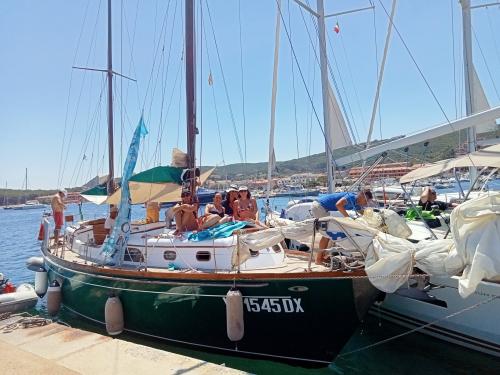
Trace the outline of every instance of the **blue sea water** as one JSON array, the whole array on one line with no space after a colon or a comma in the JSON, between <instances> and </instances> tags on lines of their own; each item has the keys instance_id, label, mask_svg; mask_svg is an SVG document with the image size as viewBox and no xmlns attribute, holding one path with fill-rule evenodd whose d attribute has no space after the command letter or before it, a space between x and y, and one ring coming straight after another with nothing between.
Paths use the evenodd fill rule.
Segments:
<instances>
[{"instance_id":1,"label":"blue sea water","mask_svg":"<svg viewBox=\"0 0 500 375\"><path fill-rule=\"evenodd\" d=\"M127 340L216 363L258 374L431 374L500 374L500 359L475 352L417 333L412 333L387 343L351 354L345 354L357 349L372 345L387 338L406 332L406 329L381 320L374 316L368 316L346 346L341 357L328 367L320 369L304 369L270 361L246 359L210 353L173 346L162 342L127 334L119 337ZM41 218L42 210L28 210L24 211L0 210L0 270L16 284L24 282L32 283L34 279L33 273L25 268L25 262L28 257L39 255L40 242L36 240ZM77 317L63 309L58 318L72 326L105 334L104 328ZM107 207L83 204L84 219L88 219L105 216ZM270 202L272 209L280 209L288 204L288 197L273 198ZM134 206L132 212L133 219L144 218L145 210L142 206ZM46 315L45 303L42 299L37 306L35 313ZM66 213L79 217L77 205L70 205ZM343 324L333 320L327 324ZM259 200L259 207L264 203Z\"/></svg>"}]
</instances>

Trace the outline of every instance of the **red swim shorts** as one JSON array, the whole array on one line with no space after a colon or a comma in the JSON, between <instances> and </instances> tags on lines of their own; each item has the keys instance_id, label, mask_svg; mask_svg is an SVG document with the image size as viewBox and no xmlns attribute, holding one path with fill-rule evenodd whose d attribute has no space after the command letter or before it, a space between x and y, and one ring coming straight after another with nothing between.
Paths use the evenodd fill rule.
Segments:
<instances>
[{"instance_id":1,"label":"red swim shorts","mask_svg":"<svg viewBox=\"0 0 500 375\"><path fill-rule=\"evenodd\" d=\"M56 229L60 229L63 225L63 212L54 212L53 215Z\"/></svg>"}]
</instances>

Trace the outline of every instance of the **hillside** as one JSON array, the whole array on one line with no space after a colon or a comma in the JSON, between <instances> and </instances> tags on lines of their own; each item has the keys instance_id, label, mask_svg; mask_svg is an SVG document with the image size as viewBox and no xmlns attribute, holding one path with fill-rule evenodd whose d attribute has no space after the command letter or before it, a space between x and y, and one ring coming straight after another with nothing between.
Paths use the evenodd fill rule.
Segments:
<instances>
[{"instance_id":1,"label":"hillside","mask_svg":"<svg viewBox=\"0 0 500 375\"><path fill-rule=\"evenodd\" d=\"M393 162L408 162L412 164L426 162L431 162L454 157L459 141L463 145L466 139L466 132L464 130L459 136L458 132L442 136L430 141L426 147L423 142L409 147L407 153L403 148L389 151L385 161L386 163ZM325 172L326 166L325 152L309 156L276 163L277 171L273 174L281 176L304 172L321 173ZM233 180L243 179L249 176L260 178L265 178L267 175L267 162L261 162L259 163L250 163L246 164L240 163L228 165L224 167L217 167L213 175L215 179L224 179L227 173L228 179ZM334 159L354 153L358 150L364 148L364 144L347 147L333 151ZM497 132L483 134L483 138L498 138ZM372 146L385 143L398 138L398 137L381 141L373 141ZM367 161L369 162L375 160L375 156Z\"/></svg>"}]
</instances>

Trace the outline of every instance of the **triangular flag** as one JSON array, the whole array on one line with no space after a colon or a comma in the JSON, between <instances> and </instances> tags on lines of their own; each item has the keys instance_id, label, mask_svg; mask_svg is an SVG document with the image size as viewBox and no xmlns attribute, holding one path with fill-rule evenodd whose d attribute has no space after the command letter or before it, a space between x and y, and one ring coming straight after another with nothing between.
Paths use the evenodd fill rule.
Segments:
<instances>
[{"instance_id":1,"label":"triangular flag","mask_svg":"<svg viewBox=\"0 0 500 375\"><path fill-rule=\"evenodd\" d=\"M339 34L338 33L340 32L340 28L338 23L338 21L334 27L334 29L335 33Z\"/></svg>"}]
</instances>

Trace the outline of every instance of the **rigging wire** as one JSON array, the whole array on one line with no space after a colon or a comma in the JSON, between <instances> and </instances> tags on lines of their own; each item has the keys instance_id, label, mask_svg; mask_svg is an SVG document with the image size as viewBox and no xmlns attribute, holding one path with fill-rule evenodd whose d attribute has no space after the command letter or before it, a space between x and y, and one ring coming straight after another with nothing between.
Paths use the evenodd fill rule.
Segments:
<instances>
[{"instance_id":1,"label":"rigging wire","mask_svg":"<svg viewBox=\"0 0 500 375\"><path fill-rule=\"evenodd\" d=\"M490 79L492 83L495 92L498 100L500 100L500 95L492 75L489 65L483 52L483 50L479 41L476 34L474 27L472 27L473 34L477 45L484 62L486 68Z\"/></svg>"},{"instance_id":2,"label":"rigging wire","mask_svg":"<svg viewBox=\"0 0 500 375\"><path fill-rule=\"evenodd\" d=\"M293 55L294 54L290 53L291 59L291 70L292 80L293 102L295 126L296 144L297 158L300 158L299 143L298 128L297 109L296 100L295 77L294 66ZM288 22L290 31L290 35L292 35L291 22L290 0L289 2L288 0Z\"/></svg>"},{"instance_id":3,"label":"rigging wire","mask_svg":"<svg viewBox=\"0 0 500 375\"><path fill-rule=\"evenodd\" d=\"M63 137L61 145L57 182L58 186L60 186L62 178L63 171L62 170L62 160L64 152L65 141L68 122L70 102L71 93L73 78L73 69L71 69L69 86L68 93L68 97L66 107L64 125ZM82 24L80 30L77 42L77 47L73 59L73 64L75 64L77 57L83 33L87 18L90 1L88 1L85 10ZM99 3L99 8L100 10L101 1Z\"/></svg>"},{"instance_id":4,"label":"rigging wire","mask_svg":"<svg viewBox=\"0 0 500 375\"><path fill-rule=\"evenodd\" d=\"M312 37L304 17L302 7L300 7L302 17L309 39L310 45L313 46L314 54L317 63L319 64L319 60L315 45L312 40ZM327 65L329 68L330 77L331 75L335 87L338 94L339 90L334 76L333 75L333 71L327 59ZM342 115L342 113L339 114L337 110L335 110L334 113L336 117L338 122L340 123ZM350 141L349 134L343 134L343 127L341 127L342 135L345 141ZM318 33L318 27L311 15L311 18L316 29L316 33ZM330 143L329 145L330 140L327 140L328 146L330 153L332 149ZM354 138L354 134L351 127L349 122L349 127ZM324 131L322 127L323 136L326 141L326 136ZM342 100L339 94L340 103L342 104ZM345 107L342 105L344 112L345 114ZM291 45L291 39L290 42ZM298 59L297 62L298 65ZM299 69L300 71L300 66Z\"/></svg>"},{"instance_id":5,"label":"rigging wire","mask_svg":"<svg viewBox=\"0 0 500 375\"><path fill-rule=\"evenodd\" d=\"M218 111L214 85L213 80L211 80L212 83L208 85L211 86L211 89L213 101L215 116L217 128L218 138L221 151L222 161L224 167L226 172L226 181L227 179L227 171L224 153L224 149L222 139L221 132L221 128L220 124ZM202 31L201 29L202 36L205 42L205 46L207 58L209 73L209 77L212 77L212 68L209 50L208 49L207 37L206 35L205 24L206 23L202 22Z\"/></svg>"},{"instance_id":6,"label":"rigging wire","mask_svg":"<svg viewBox=\"0 0 500 375\"><path fill-rule=\"evenodd\" d=\"M217 58L221 73L225 94L228 104L231 119L234 133L241 162L244 162L244 159L242 150L237 130L236 123L230 99L224 72L220 56L217 40L216 38L214 26L212 21L212 17L209 5L208 6L208 1L205 1L208 13L211 29L215 46Z\"/></svg>"},{"instance_id":7,"label":"rigging wire","mask_svg":"<svg viewBox=\"0 0 500 375\"><path fill-rule=\"evenodd\" d=\"M430 85L426 77L421 69L403 37L395 23L394 20L391 20L389 14L382 1L378 0L386 15L389 20L392 24L392 26L396 32L403 45L409 56L424 82L443 115L448 123L450 123L450 121L448 117L436 95L434 91ZM453 126L450 124L450 125L453 130Z\"/></svg>"},{"instance_id":8,"label":"rigging wire","mask_svg":"<svg viewBox=\"0 0 500 375\"><path fill-rule=\"evenodd\" d=\"M201 171L202 162L203 144L203 85L203 40L204 39L200 38L200 64L199 62L200 70L200 127L200 142L199 161L198 165ZM199 5L198 10L200 14L200 29L203 22L203 9L202 0L199 0Z\"/></svg>"},{"instance_id":9,"label":"rigging wire","mask_svg":"<svg viewBox=\"0 0 500 375\"><path fill-rule=\"evenodd\" d=\"M84 73L82 83L79 94L75 114L73 120L72 126L69 134L69 138L62 168L61 172L60 179L58 179L58 185L62 185L62 179L66 169L66 166L70 152L70 149L72 141L80 107L81 100L87 77L89 73L86 71ZM91 53L94 47L95 47L97 31L97 25L99 20L101 0L99 6L97 13L93 31L91 37L91 42L85 65L88 66L89 64ZM63 151L65 145L63 141Z\"/></svg>"},{"instance_id":10,"label":"rigging wire","mask_svg":"<svg viewBox=\"0 0 500 375\"><path fill-rule=\"evenodd\" d=\"M456 73L456 64L455 43L455 39L454 12L454 0L450 0L451 25L452 50L453 58L452 57L453 65L453 75L454 95L455 117L458 118L457 92Z\"/></svg>"},{"instance_id":11,"label":"rigging wire","mask_svg":"<svg viewBox=\"0 0 500 375\"><path fill-rule=\"evenodd\" d=\"M319 127L322 133L325 140L325 144L328 149L332 154L332 149L330 144L330 140L326 136L325 132L317 111L315 107L306 82L304 76L294 49L293 44L290 37L288 29L284 20L284 17L282 13L280 5L278 0L276 0L277 6L283 26L285 31L296 63L300 74L301 79L303 83L310 102ZM333 160L334 165L336 160Z\"/></svg>"},{"instance_id":12,"label":"rigging wire","mask_svg":"<svg viewBox=\"0 0 500 375\"><path fill-rule=\"evenodd\" d=\"M238 13L239 35L240 59L240 67L241 83L242 105L243 122L244 154L244 159L245 165L247 162L247 148L246 127L245 104L244 85L244 81L243 58L242 35L241 7L241 0L238 0Z\"/></svg>"},{"instance_id":13,"label":"rigging wire","mask_svg":"<svg viewBox=\"0 0 500 375\"><path fill-rule=\"evenodd\" d=\"M355 122L354 124L354 129L348 114L340 89L335 76L330 62L327 57L327 64L328 70L338 97L338 100L342 109L342 113L338 114L336 110L334 112L336 117L339 122L344 119L342 114L344 114L346 122L351 134L355 144L360 143L358 142L359 136ZM352 117L352 112L350 104L340 71L336 57L333 48L330 38L326 38L328 42L335 66L339 74L339 78L340 84L342 89L345 94L345 98L347 102L347 106ZM312 14L309 14L316 31L316 36L320 35L319 34L319 29L318 25L317 20ZM350 141L350 138L346 140L346 135L342 134L345 141ZM309 0L306 0L309 7ZM354 117L352 120L354 121Z\"/></svg>"},{"instance_id":14,"label":"rigging wire","mask_svg":"<svg viewBox=\"0 0 500 375\"><path fill-rule=\"evenodd\" d=\"M495 34L496 34L493 30L493 29L490 12L489 13L489 8L488 6L485 10L485 12L487 15L488 22L491 35L494 43L496 55L500 64L500 52Z\"/></svg>"},{"instance_id":15,"label":"rigging wire","mask_svg":"<svg viewBox=\"0 0 500 375\"><path fill-rule=\"evenodd\" d=\"M170 39L169 43L167 61L165 65L164 60L163 54L159 64L162 68L162 80L161 78L162 87L161 98L160 115L157 136L156 146L151 159L147 166L151 166L156 160L157 165L160 165L161 159L161 144L166 123L164 120L164 110L165 98L167 86L168 75L169 71L172 47L174 32L174 27L176 23L172 22L172 27L170 31ZM172 87L172 93L169 100L167 112L165 115L165 120L168 116L170 106L172 102L173 93L175 89L178 75L180 70L178 68L176 75L175 81ZM175 2L175 6L172 21L176 19L177 10L177 6L178 2ZM161 51L164 52L164 44ZM166 32L165 35L166 38Z\"/></svg>"},{"instance_id":16,"label":"rigging wire","mask_svg":"<svg viewBox=\"0 0 500 375\"><path fill-rule=\"evenodd\" d=\"M370 0L370 5L373 6L372 12L373 18L374 40L375 59L376 67L375 76L377 82L378 79L379 71L380 67L378 53L378 42L376 20L375 5L372 0ZM379 95L378 104L378 111L377 109L379 124L379 135L380 139L383 139L382 127L381 104L381 98Z\"/></svg>"}]
</instances>

